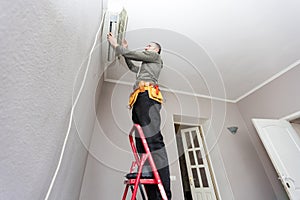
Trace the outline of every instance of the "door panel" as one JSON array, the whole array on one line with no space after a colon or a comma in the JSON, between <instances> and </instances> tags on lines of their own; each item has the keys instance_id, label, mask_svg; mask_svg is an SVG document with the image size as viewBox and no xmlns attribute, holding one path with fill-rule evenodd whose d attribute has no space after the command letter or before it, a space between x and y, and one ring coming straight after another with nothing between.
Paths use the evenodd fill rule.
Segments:
<instances>
[{"instance_id":1,"label":"door panel","mask_svg":"<svg viewBox=\"0 0 300 200\"><path fill-rule=\"evenodd\" d=\"M256 129L275 168L282 183L290 198L294 200L300 200L300 140L299 136L295 131L289 122L282 120L256 119L252 119L253 123Z\"/></svg>"},{"instance_id":2,"label":"door panel","mask_svg":"<svg viewBox=\"0 0 300 200\"><path fill-rule=\"evenodd\" d=\"M212 181L211 175L209 171L209 167L208 162L206 156L204 145L198 127L192 127L194 128L181 129L182 138L186 163L189 179L193 200L215 200L216 198L214 187Z\"/></svg>"}]
</instances>

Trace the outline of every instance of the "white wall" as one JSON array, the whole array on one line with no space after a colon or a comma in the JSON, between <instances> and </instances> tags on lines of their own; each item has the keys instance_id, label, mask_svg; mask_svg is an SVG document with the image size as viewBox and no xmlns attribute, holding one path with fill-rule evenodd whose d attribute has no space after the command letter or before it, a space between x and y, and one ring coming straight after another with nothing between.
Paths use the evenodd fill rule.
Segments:
<instances>
[{"instance_id":1,"label":"white wall","mask_svg":"<svg viewBox=\"0 0 300 200\"><path fill-rule=\"evenodd\" d=\"M209 152L213 162L213 166L216 176L217 182L222 199L226 200L231 199L242 200L263 199L276 199L275 195L264 169L250 140L249 133L236 104L227 103L183 95L178 95L164 91L166 101L161 112L162 116L162 133L164 136L170 162L171 175L176 176L176 180L172 182L172 189L174 200L179 200L183 199L183 192L175 138L175 131L173 121L173 115L182 116L188 116L198 119L208 119L212 122L207 125L208 129L206 134ZM131 86L127 86L105 82L102 89L101 100L97 112L98 121L95 125L95 130L93 136L82 188L80 199L84 200L109 199L120 199L123 193L124 187L123 182L125 173L128 173L131 162L133 158L130 149L128 138L128 133L132 125L130 112L126 107L128 100L127 98L131 90ZM236 125L239 127L237 135L230 134L226 127Z\"/></svg>"},{"instance_id":2,"label":"white wall","mask_svg":"<svg viewBox=\"0 0 300 200\"><path fill-rule=\"evenodd\" d=\"M277 199L288 199L288 198L279 180L276 172L266 152L254 127L251 121L252 118L260 118L279 119L290 115L299 111L300 109L300 95L298 87L300 83L299 75L300 77L300 66L298 65L284 74L279 77L263 87L257 91L248 96L237 103L240 111L247 126L251 140L255 148L264 167L264 169L272 185L273 189L276 194Z\"/></svg>"},{"instance_id":3,"label":"white wall","mask_svg":"<svg viewBox=\"0 0 300 200\"><path fill-rule=\"evenodd\" d=\"M0 199L12 200L17 199L39 200L44 198L57 165L63 142L68 126L72 102L73 89L78 92L79 80L73 88L77 72L82 64L82 71L85 70L87 56L94 40L95 35L101 19L102 9L101 1L94 0L86 1L72 0L62 1L58 0L50 1L41 0L25 1L18 0L14 1L5 0L0 2L0 36L1 40L0 57L1 73L0 86L0 142ZM86 86L75 110L75 118L72 124L69 139L67 143L65 155L51 194L49 199L78 199L87 156L87 150L93 129L95 117L95 92L100 93L101 82L97 88L100 70L99 50L96 50L88 73Z\"/></svg>"}]
</instances>

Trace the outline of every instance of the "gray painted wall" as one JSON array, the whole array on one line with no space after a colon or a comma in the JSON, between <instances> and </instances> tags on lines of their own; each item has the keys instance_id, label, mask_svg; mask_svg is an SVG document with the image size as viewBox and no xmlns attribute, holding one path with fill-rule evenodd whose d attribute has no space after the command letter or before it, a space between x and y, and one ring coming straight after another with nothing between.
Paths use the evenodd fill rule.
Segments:
<instances>
[{"instance_id":1,"label":"gray painted wall","mask_svg":"<svg viewBox=\"0 0 300 200\"><path fill-rule=\"evenodd\" d=\"M0 199L13 200L17 199L32 200L44 199L57 165L63 142L67 131L72 103L73 90L78 91L86 65L86 60L100 22L102 8L101 1L81 1L77 0L67 1L56 0L52 1L39 0L27 1L13 1L5 0L0 2L0 36L1 40L0 57L1 73L0 86L0 142ZM101 72L100 66L99 49L97 49L93 57L87 77L86 85L75 110L75 115L62 164L49 199L78 199L87 157L87 151L94 126L95 116L95 93L100 93L101 83L98 83ZM80 76L73 87L77 72L82 64Z\"/></svg>"},{"instance_id":2,"label":"gray painted wall","mask_svg":"<svg viewBox=\"0 0 300 200\"><path fill-rule=\"evenodd\" d=\"M162 132L164 136L171 166L171 175L176 177L176 181L172 181L172 188L174 199L179 200L183 199L182 186L175 137L175 133L173 115L180 116L188 116L183 118L201 119L205 121L206 137L209 150L220 194L223 200L234 199L241 199L245 200L260 199L272 200L276 198L273 190L263 167L250 139L247 127L243 120L236 104L226 103L219 101L213 101L206 99L164 92L166 101L161 112L162 118ZM128 138L127 136L132 124L130 111L126 107L128 99L127 98L131 90L131 86L127 86L104 82L99 106L97 112L98 121L95 125L92 141L80 197L83 200L87 199L91 200L102 199L120 199L122 195L124 188L123 182L124 176L128 172L133 158L130 149ZM236 135L232 135L225 127L236 125L240 127ZM189 123L191 121L182 119L181 121Z\"/></svg>"},{"instance_id":3,"label":"gray painted wall","mask_svg":"<svg viewBox=\"0 0 300 200\"><path fill-rule=\"evenodd\" d=\"M299 91L300 79L299 80L300 72L300 66L297 66L258 90L237 103L239 109L242 114L244 120L249 131L249 135L254 146L264 167L265 172L269 179L275 193L276 193L277 199L288 199L284 190L278 178L274 168L265 150L251 121L252 118L260 118L279 119L297 112L300 110L300 95Z\"/></svg>"}]
</instances>

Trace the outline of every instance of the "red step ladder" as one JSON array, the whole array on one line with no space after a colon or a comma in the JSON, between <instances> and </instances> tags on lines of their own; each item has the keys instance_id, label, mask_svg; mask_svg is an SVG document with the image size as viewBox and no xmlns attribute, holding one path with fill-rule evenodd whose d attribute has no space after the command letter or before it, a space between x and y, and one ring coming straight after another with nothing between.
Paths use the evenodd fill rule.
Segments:
<instances>
[{"instance_id":1,"label":"red step ladder","mask_svg":"<svg viewBox=\"0 0 300 200\"><path fill-rule=\"evenodd\" d=\"M126 200L126 197L128 192L129 186L133 186L132 191L132 195L131 200L135 200L136 198L137 192L140 185L149 184L155 184L157 185L163 200L168 200L165 191L155 164L149 148L144 134L142 129L140 125L136 124L134 124L129 134L129 139L132 150L134 155L135 161L132 162L132 165L130 169L130 173L127 175L134 174L133 178L129 178L123 182L126 184L126 185L122 200ZM144 147L145 153L144 153L140 156L137 152L133 137L134 136L132 136L134 132L139 135L142 141ZM147 159L149 163L152 170L153 176L150 178L143 178L142 175L142 170L144 166L144 165ZM137 166L137 173L134 173L134 170ZM143 197L143 192L142 195Z\"/></svg>"}]
</instances>

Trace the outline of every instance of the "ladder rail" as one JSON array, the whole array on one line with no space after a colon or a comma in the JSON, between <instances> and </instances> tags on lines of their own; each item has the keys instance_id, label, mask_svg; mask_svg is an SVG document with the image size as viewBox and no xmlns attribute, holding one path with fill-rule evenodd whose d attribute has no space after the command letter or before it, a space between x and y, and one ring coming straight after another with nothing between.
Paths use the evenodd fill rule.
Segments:
<instances>
[{"instance_id":1,"label":"ladder rail","mask_svg":"<svg viewBox=\"0 0 300 200\"><path fill-rule=\"evenodd\" d=\"M124 182L126 185L124 193L122 200L125 200L128 190L129 184L134 185L134 188L131 200L135 200L136 198L137 191L139 184L157 184L162 198L164 200L168 200L166 193L161 180L158 172L153 158L146 139L142 129L140 125L138 124L134 124L129 133L129 137L130 145L132 149L134 156L135 160L132 165L130 171L130 173L132 173L134 165L138 165L138 170L137 177L131 181L129 180ZM142 169L147 159L149 163L153 173L154 179L141 179ZM142 142L145 152L142 156L139 155L137 151L133 137L133 133L138 133Z\"/></svg>"}]
</instances>

